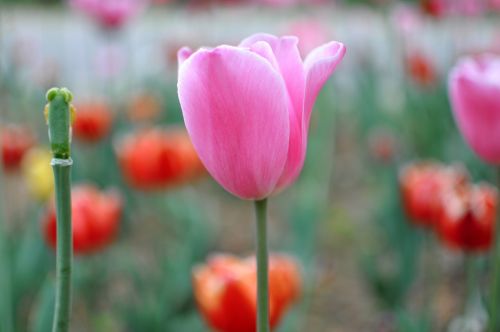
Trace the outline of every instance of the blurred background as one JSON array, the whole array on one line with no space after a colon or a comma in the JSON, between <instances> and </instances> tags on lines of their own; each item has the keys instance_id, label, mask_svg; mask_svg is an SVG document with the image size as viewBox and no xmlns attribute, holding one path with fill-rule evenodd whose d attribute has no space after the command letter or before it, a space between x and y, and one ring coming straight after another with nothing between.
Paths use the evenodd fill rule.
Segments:
<instances>
[{"instance_id":1,"label":"blurred background","mask_svg":"<svg viewBox=\"0 0 500 332\"><path fill-rule=\"evenodd\" d=\"M453 318L463 313L466 278L463 253L443 248L433 235L409 222L400 196L399 175L405 164L422 159L464 166L474 181L494 182L494 172L466 147L453 121L447 90L447 74L460 56L500 52L500 2L493 0L428 0L416 1L374 0L151 0L123 0L107 8L106 1L3 0L0 6L0 143L3 151L0 190L0 331L50 331L52 316L55 273L53 191L47 133L43 112L46 89L56 85L72 89L77 116L73 131L74 234L75 248L73 322L72 331L210 331L196 308L191 282L191 269L219 251L245 257L252 254L254 246L254 215L251 203L231 197L205 173L185 133L176 90L178 48L235 44L254 32L299 36L302 55L329 40L343 41L347 48L347 56L318 98L312 117L306 166L296 184L270 201L270 245L273 251L289 253L300 262L302 274L301 296L282 319L278 332L305 331L447 331ZM487 253L477 259L485 284L488 274Z\"/></svg>"}]
</instances>

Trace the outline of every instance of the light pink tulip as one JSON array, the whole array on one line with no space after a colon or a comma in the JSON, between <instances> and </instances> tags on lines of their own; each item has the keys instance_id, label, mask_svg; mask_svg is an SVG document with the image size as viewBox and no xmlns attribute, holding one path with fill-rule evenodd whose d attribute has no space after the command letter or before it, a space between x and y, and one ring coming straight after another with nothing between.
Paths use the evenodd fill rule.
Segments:
<instances>
[{"instance_id":1,"label":"light pink tulip","mask_svg":"<svg viewBox=\"0 0 500 332\"><path fill-rule=\"evenodd\" d=\"M209 172L226 190L243 199L262 199L290 185L298 176L302 168L306 154L308 126L313 105L320 90L345 54L344 44L337 42L330 42L315 49L302 61L298 48L298 38L290 36L280 38L265 34L256 34L246 39L236 47L223 45L212 49L201 49L193 53L189 48L182 48L178 53L179 63L178 93L186 126L200 158Z\"/></svg>"},{"instance_id":2,"label":"light pink tulip","mask_svg":"<svg viewBox=\"0 0 500 332\"><path fill-rule=\"evenodd\" d=\"M331 34L328 29L321 21L312 19L307 20L295 21L290 25L288 29L288 33L298 37L300 41L299 45L299 49L302 55L305 55L311 52L313 49L331 39L329 37Z\"/></svg>"},{"instance_id":3,"label":"light pink tulip","mask_svg":"<svg viewBox=\"0 0 500 332\"><path fill-rule=\"evenodd\" d=\"M449 77L449 91L455 119L464 138L477 155L489 163L500 164L500 57L491 55L484 55L476 58L467 58L459 62L452 71Z\"/></svg>"},{"instance_id":4,"label":"light pink tulip","mask_svg":"<svg viewBox=\"0 0 500 332\"><path fill-rule=\"evenodd\" d=\"M69 0L72 6L90 16L105 28L119 28L129 19L142 10L146 3L146 0Z\"/></svg>"}]
</instances>

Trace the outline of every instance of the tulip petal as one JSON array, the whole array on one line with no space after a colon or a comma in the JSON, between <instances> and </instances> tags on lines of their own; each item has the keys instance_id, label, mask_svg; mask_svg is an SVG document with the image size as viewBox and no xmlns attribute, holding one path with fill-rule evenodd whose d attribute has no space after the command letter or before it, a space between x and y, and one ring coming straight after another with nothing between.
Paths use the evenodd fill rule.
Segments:
<instances>
[{"instance_id":1,"label":"tulip petal","mask_svg":"<svg viewBox=\"0 0 500 332\"><path fill-rule=\"evenodd\" d=\"M275 58L279 66L279 70L285 82L291 103L293 104L294 113L298 120L299 123L302 115L303 102L304 96L305 76L303 66L298 46L298 39L293 36L287 36L279 38L273 35L260 33L262 34L255 34L247 38L240 43L240 47L248 47L252 48L253 45L264 42L268 44L271 48Z\"/></svg>"},{"instance_id":2,"label":"tulip petal","mask_svg":"<svg viewBox=\"0 0 500 332\"><path fill-rule=\"evenodd\" d=\"M288 99L283 80L270 63L261 56L245 49L228 46L221 46L211 50L199 50L188 58L179 68L178 92L185 123L195 148L208 171L225 189L239 197L247 199L260 199L268 196L273 190L283 170L286 160L289 141Z\"/></svg>"},{"instance_id":3,"label":"tulip petal","mask_svg":"<svg viewBox=\"0 0 500 332\"><path fill-rule=\"evenodd\" d=\"M260 43L265 42L270 45L275 58L279 66L279 70L286 84L292 111L289 118L290 122L290 138L288 156L284 171L275 191L282 189L291 183L299 174L304 161L306 147L303 143L305 134L303 126L305 87L305 77L304 68L298 48L298 38L291 36L287 36L280 38L267 34L256 34L245 39L239 46L249 46L251 49Z\"/></svg>"},{"instance_id":4,"label":"tulip petal","mask_svg":"<svg viewBox=\"0 0 500 332\"><path fill-rule=\"evenodd\" d=\"M305 128L308 128L311 112L318 94L325 83L342 59L345 54L346 50L345 46L341 43L334 41L323 45L313 50L306 58L304 64L306 75L306 91L304 107L305 124Z\"/></svg>"},{"instance_id":5,"label":"tulip petal","mask_svg":"<svg viewBox=\"0 0 500 332\"><path fill-rule=\"evenodd\" d=\"M299 175L304 163L307 149L307 137L310 118L312 110L316 97L326 81L332 73L345 54L345 48L343 44L336 42L332 42L317 48L310 53L304 62L304 66L306 78L305 85L305 93L300 122L294 123L292 120L291 127L291 137L289 154L287 164L284 172L277 186L277 190L283 189L295 180Z\"/></svg>"},{"instance_id":6,"label":"tulip petal","mask_svg":"<svg viewBox=\"0 0 500 332\"><path fill-rule=\"evenodd\" d=\"M477 60L465 60L454 69L450 76L449 84L450 96L456 122L465 139L471 147L480 157L489 162L495 164L500 164L500 78L500 60L495 60L485 56L481 59Z\"/></svg>"},{"instance_id":7,"label":"tulip petal","mask_svg":"<svg viewBox=\"0 0 500 332\"><path fill-rule=\"evenodd\" d=\"M178 62L179 66L181 66L184 61L190 57L193 53L193 51L188 47L182 47L182 48L178 50L177 54Z\"/></svg>"}]
</instances>

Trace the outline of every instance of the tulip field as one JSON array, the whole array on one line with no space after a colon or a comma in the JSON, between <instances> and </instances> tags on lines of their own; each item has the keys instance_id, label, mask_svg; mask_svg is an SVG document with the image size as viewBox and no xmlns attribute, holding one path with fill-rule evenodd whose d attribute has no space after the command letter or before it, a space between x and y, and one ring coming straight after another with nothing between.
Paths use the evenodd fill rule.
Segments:
<instances>
[{"instance_id":1,"label":"tulip field","mask_svg":"<svg viewBox=\"0 0 500 332\"><path fill-rule=\"evenodd\" d=\"M500 1L492 0L61 0L5 0L0 3L0 332L300 332L500 332L500 239L498 235L500 171Z\"/></svg>"}]
</instances>

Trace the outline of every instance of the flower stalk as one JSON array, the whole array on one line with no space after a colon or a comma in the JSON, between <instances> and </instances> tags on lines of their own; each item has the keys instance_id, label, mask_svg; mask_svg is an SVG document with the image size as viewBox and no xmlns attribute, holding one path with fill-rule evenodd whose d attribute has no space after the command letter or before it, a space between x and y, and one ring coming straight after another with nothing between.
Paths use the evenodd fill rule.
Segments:
<instances>
[{"instance_id":1,"label":"flower stalk","mask_svg":"<svg viewBox=\"0 0 500 332\"><path fill-rule=\"evenodd\" d=\"M57 226L56 295L52 332L69 332L71 304L71 294L72 250L71 196L71 172L72 160L70 156L71 126L74 116L74 110L71 104L72 98L71 92L65 88L52 88L47 93L47 99L48 103L45 109L45 116L49 129L49 137L53 158L51 164L53 168L55 182Z\"/></svg>"},{"instance_id":2,"label":"flower stalk","mask_svg":"<svg viewBox=\"0 0 500 332\"><path fill-rule=\"evenodd\" d=\"M270 332L269 313L269 296L268 273L268 258L267 235L267 199L255 201L255 206L257 226L257 332Z\"/></svg>"},{"instance_id":3,"label":"flower stalk","mask_svg":"<svg viewBox=\"0 0 500 332\"><path fill-rule=\"evenodd\" d=\"M497 323L498 300L498 296L500 285L500 246L498 242L499 238L500 211L497 211L497 219L495 240L494 243L495 243L492 256L493 272L493 278L491 282L491 305L490 309L489 330L491 332L497 331L498 321ZM496 181L497 189L500 190L500 167L496 167Z\"/></svg>"}]
</instances>

